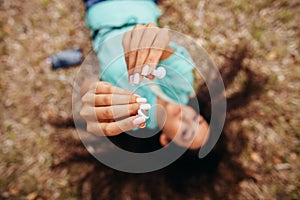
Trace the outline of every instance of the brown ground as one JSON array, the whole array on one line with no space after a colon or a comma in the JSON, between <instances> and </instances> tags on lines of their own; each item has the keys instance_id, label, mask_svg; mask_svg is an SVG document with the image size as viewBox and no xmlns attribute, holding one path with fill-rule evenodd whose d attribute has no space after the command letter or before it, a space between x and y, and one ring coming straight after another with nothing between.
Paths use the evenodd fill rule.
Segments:
<instances>
[{"instance_id":1,"label":"brown ground","mask_svg":"<svg viewBox=\"0 0 300 200\"><path fill-rule=\"evenodd\" d=\"M223 134L215 150L204 160L198 160L187 154L172 165L160 171L140 175L117 172L102 165L89 155L77 139L76 132L69 122L71 115L71 97L73 81L77 68L55 71L51 71L43 59L58 51L79 46L83 48L85 56L91 48L89 33L84 23L84 9L81 1L73 0L36 0L28 1L0 0L0 66L1 70L0 83L1 98L0 179L0 199L233 199L300 199L300 164L299 160L300 116L300 101L299 97L300 79L300 27L300 2L296 0L265 0L253 1L213 0L165 1L161 7L164 12L159 24L192 36L202 44L219 67L225 82L228 100L228 112ZM200 91L200 100L204 115L208 115L205 88Z\"/></svg>"}]
</instances>

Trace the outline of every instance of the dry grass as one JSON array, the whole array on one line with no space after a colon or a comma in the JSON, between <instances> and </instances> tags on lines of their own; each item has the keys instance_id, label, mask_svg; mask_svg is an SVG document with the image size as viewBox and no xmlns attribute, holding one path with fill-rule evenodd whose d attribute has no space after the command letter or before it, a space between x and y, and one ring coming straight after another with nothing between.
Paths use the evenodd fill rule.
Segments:
<instances>
[{"instance_id":1,"label":"dry grass","mask_svg":"<svg viewBox=\"0 0 300 200\"><path fill-rule=\"evenodd\" d=\"M52 126L49 122L59 119L65 120L71 117L71 96L73 79L77 68L52 72L43 59L58 51L79 46L83 48L85 56L91 48L89 33L84 23L84 9L81 1L69 0L16 1L0 0L0 69L1 112L0 189L0 199L90 199L143 199L290 199L300 199L300 164L299 160L300 116L300 102L299 98L300 78L300 32L299 28L300 14L300 2L296 0L252 1L214 0L164 1L161 7L165 13L161 19L160 24L190 35L203 45L220 68L226 87L228 99L228 115L223 135L218 145L217 156L207 160L211 165L215 164L214 171L210 172L209 177L203 177L195 168L192 174L185 174L183 163L201 164L184 160L162 171L143 175L133 175L116 172L103 166L91 158L76 139L76 133L73 128ZM246 48L248 53L241 56ZM188 177L180 176L181 173ZM203 104L207 103L203 98Z\"/></svg>"}]
</instances>

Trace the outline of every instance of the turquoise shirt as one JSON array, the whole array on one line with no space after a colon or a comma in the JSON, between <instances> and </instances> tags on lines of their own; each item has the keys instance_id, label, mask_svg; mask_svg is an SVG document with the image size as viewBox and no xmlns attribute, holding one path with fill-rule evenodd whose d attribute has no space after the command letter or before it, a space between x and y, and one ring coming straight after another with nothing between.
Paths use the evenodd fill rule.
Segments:
<instances>
[{"instance_id":1,"label":"turquoise shirt","mask_svg":"<svg viewBox=\"0 0 300 200\"><path fill-rule=\"evenodd\" d=\"M139 85L131 86L128 81L128 74L122 44L122 37L125 32L132 29L135 26L127 24L146 24L151 22L157 25L157 19L161 14L156 5L153 1L133 1L124 0L122 1L107 1L96 4L89 9L86 16L87 24L92 31L99 30L93 41L93 47L98 57L101 70L100 75L100 79L111 83L116 86L133 91L146 99L153 106L149 112L150 117L147 121L147 127L151 129L157 128L156 115L156 109L157 93L152 90L150 85L155 85L167 96L175 103L182 104L188 104L189 96L194 93L193 86L193 72L194 64L188 52L182 47L170 41L170 46L173 48L174 52L169 58L163 61L159 62L159 66L163 66L167 72L166 76L162 79L144 80ZM112 27L119 27L117 29Z\"/></svg>"}]
</instances>

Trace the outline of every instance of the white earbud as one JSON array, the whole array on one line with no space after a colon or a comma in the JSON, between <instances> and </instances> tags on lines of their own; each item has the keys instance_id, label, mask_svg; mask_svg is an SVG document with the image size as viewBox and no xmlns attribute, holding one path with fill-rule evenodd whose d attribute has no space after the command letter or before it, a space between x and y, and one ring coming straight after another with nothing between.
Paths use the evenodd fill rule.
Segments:
<instances>
[{"instance_id":1,"label":"white earbud","mask_svg":"<svg viewBox=\"0 0 300 200\"><path fill-rule=\"evenodd\" d=\"M138 115L144 117L146 119L150 118L149 117L148 112L146 110L140 109L138 111Z\"/></svg>"},{"instance_id":2,"label":"white earbud","mask_svg":"<svg viewBox=\"0 0 300 200\"><path fill-rule=\"evenodd\" d=\"M156 78L161 79L165 77L166 73L166 72L165 68L161 67L156 68L158 69L154 69L154 70L151 74L155 76Z\"/></svg>"}]
</instances>

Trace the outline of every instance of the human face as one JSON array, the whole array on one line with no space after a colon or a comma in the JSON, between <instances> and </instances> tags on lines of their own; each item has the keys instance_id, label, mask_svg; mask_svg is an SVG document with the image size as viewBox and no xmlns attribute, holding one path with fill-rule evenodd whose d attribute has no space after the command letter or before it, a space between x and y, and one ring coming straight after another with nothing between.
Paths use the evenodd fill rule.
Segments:
<instances>
[{"instance_id":1,"label":"human face","mask_svg":"<svg viewBox=\"0 0 300 200\"><path fill-rule=\"evenodd\" d=\"M159 125L162 127L163 132L167 137L169 141L172 140L177 144L185 147L191 145L191 148L197 148L201 146L205 139L207 135L208 131L208 126L206 122L201 115L194 111L194 109L189 106L175 104L173 103L168 103L165 107L165 114L164 123Z\"/></svg>"}]
</instances>

